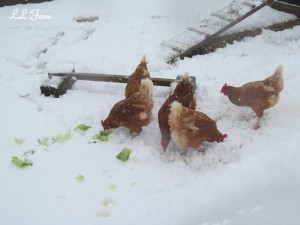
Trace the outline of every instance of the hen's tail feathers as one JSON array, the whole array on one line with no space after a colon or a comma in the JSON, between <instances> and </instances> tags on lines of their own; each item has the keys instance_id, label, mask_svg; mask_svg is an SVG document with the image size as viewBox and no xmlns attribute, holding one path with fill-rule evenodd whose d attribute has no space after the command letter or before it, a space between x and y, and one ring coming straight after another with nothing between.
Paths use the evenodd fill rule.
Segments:
<instances>
[{"instance_id":1,"label":"hen's tail feathers","mask_svg":"<svg viewBox=\"0 0 300 225\"><path fill-rule=\"evenodd\" d=\"M141 93L150 97L152 96L153 92L153 83L151 79L147 78L146 78L141 81L140 92Z\"/></svg>"},{"instance_id":2,"label":"hen's tail feathers","mask_svg":"<svg viewBox=\"0 0 300 225\"><path fill-rule=\"evenodd\" d=\"M147 65L146 55L144 55L140 63L140 65Z\"/></svg>"},{"instance_id":3,"label":"hen's tail feathers","mask_svg":"<svg viewBox=\"0 0 300 225\"><path fill-rule=\"evenodd\" d=\"M186 73L182 76L182 80L190 81L189 73L188 72Z\"/></svg>"},{"instance_id":4,"label":"hen's tail feathers","mask_svg":"<svg viewBox=\"0 0 300 225\"><path fill-rule=\"evenodd\" d=\"M193 84L192 79L190 77L188 72L186 72L181 78L178 82L179 83L189 83Z\"/></svg>"},{"instance_id":5,"label":"hen's tail feathers","mask_svg":"<svg viewBox=\"0 0 300 225\"><path fill-rule=\"evenodd\" d=\"M283 90L284 86L283 81L282 70L283 72L283 66L281 65L279 66L278 66L273 75L266 79L267 84L275 88L276 92L279 93Z\"/></svg>"}]
</instances>

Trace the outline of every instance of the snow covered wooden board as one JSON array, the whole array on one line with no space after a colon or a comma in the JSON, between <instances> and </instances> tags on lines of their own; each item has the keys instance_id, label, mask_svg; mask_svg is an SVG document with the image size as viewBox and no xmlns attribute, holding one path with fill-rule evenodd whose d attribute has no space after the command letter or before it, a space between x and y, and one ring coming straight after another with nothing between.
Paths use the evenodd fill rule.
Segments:
<instances>
[{"instance_id":1,"label":"snow covered wooden board","mask_svg":"<svg viewBox=\"0 0 300 225\"><path fill-rule=\"evenodd\" d=\"M163 42L162 45L167 49L168 53L166 57L166 61L169 62L173 61L175 58L180 57L182 58L188 55L190 51L193 51L193 47L198 45L204 41L215 37L227 30L239 22L257 11L266 5L272 2L272 0L234 0L231 4L215 13L211 14L211 17L207 19L201 21L198 27L194 28L190 27L176 37L168 41Z\"/></svg>"},{"instance_id":2,"label":"snow covered wooden board","mask_svg":"<svg viewBox=\"0 0 300 225\"><path fill-rule=\"evenodd\" d=\"M67 90L71 89L73 85L77 80L88 81L98 81L116 83L127 83L129 76L123 75L102 74L88 73L80 73L72 72L70 73L48 73L49 80L48 78L44 84L40 86L41 94L48 96L54 96L57 98L60 96L66 94ZM175 79L161 78L151 77L152 82L156 86L165 86L169 87L173 82L179 81L183 77L179 74ZM196 88L196 76L190 76L191 80Z\"/></svg>"}]
</instances>

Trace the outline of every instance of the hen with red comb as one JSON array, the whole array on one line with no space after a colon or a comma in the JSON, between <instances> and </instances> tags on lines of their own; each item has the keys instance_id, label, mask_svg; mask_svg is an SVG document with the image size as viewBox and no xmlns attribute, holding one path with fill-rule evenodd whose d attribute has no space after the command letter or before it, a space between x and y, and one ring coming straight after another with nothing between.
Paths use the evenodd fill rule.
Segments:
<instances>
[{"instance_id":1,"label":"hen with red comb","mask_svg":"<svg viewBox=\"0 0 300 225\"><path fill-rule=\"evenodd\" d=\"M174 101L171 105L169 117L170 132L171 138L176 145L185 153L188 148L193 148L200 149L203 142L216 142L218 143L223 142L226 137L227 139L227 134L222 134L217 128L216 122L203 113L187 108L177 101Z\"/></svg>"},{"instance_id":2,"label":"hen with red comb","mask_svg":"<svg viewBox=\"0 0 300 225\"><path fill-rule=\"evenodd\" d=\"M254 129L260 128L260 121L263 116L265 110L274 106L278 103L280 93L283 89L284 85L283 84L283 79L282 74L283 66L278 66L274 74L263 80L250 82L243 85L239 87L230 86L226 84L222 87L221 92L222 93L229 98L230 102L237 106L243 106L250 107L254 111L258 118L256 123Z\"/></svg>"}]
</instances>

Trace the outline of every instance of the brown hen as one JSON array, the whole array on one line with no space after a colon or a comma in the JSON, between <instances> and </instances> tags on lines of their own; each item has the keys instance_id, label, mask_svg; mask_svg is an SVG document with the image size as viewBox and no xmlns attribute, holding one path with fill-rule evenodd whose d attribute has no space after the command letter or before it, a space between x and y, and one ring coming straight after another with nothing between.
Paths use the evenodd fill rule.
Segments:
<instances>
[{"instance_id":1,"label":"brown hen","mask_svg":"<svg viewBox=\"0 0 300 225\"><path fill-rule=\"evenodd\" d=\"M161 107L158 113L159 126L162 137L161 142L162 147L165 152L171 138L170 133L170 127L168 123L168 119L170 112L170 106L172 102L177 101L183 104L184 106L192 109L195 110L196 106L196 102L194 94L195 88L188 74L187 72L183 77L178 83L173 93L172 93Z\"/></svg>"},{"instance_id":2,"label":"brown hen","mask_svg":"<svg viewBox=\"0 0 300 225\"><path fill-rule=\"evenodd\" d=\"M141 84L141 80L146 78L150 78L150 75L148 71L147 66L146 57L144 56L140 63L137 67L135 71L132 73L127 82L127 84L125 90L125 97L128 98L134 93L137 92L139 92Z\"/></svg>"},{"instance_id":3,"label":"brown hen","mask_svg":"<svg viewBox=\"0 0 300 225\"><path fill-rule=\"evenodd\" d=\"M129 97L115 104L111 110L107 118L103 121L101 123L104 129L116 128L120 127L124 127L128 128L131 132L139 134L142 130L142 127L147 125L150 123L152 116L153 101L152 96L152 91L153 85L152 81L148 78L141 80L141 85L139 91L134 93Z\"/></svg>"},{"instance_id":4,"label":"brown hen","mask_svg":"<svg viewBox=\"0 0 300 225\"><path fill-rule=\"evenodd\" d=\"M284 87L283 82L282 74L283 66L279 66L273 75L269 77L264 80L247 83L241 86L242 87L237 87L229 86L226 84L222 87L221 92L226 96L228 96L229 100L234 104L238 106L246 106L251 108L256 114L258 118L256 123L254 129L260 128L260 121L262 117L265 110L272 107L278 103L279 99L279 95L283 88Z\"/></svg>"},{"instance_id":5,"label":"brown hen","mask_svg":"<svg viewBox=\"0 0 300 225\"><path fill-rule=\"evenodd\" d=\"M168 122L170 126L170 134L172 139L177 146L181 149L184 154L188 148L196 148L200 149L202 143L206 141L211 142L215 141L219 143L223 141L227 136L227 134L222 135L217 128L216 122L203 113L184 107L180 102L174 101L171 105L169 117Z\"/></svg>"}]
</instances>

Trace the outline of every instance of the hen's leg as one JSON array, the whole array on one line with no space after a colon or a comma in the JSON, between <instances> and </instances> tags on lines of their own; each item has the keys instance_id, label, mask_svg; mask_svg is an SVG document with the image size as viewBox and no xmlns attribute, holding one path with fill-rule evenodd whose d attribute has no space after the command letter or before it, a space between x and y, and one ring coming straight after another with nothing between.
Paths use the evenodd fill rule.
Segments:
<instances>
[{"instance_id":1,"label":"hen's leg","mask_svg":"<svg viewBox=\"0 0 300 225\"><path fill-rule=\"evenodd\" d=\"M254 127L254 130L258 129L259 127L260 129L260 123L261 117L258 117L258 118Z\"/></svg>"},{"instance_id":2,"label":"hen's leg","mask_svg":"<svg viewBox=\"0 0 300 225\"><path fill-rule=\"evenodd\" d=\"M197 150L200 152L205 152L206 150L207 149L203 146L201 144L198 148L197 146Z\"/></svg>"},{"instance_id":3,"label":"hen's leg","mask_svg":"<svg viewBox=\"0 0 300 225\"><path fill-rule=\"evenodd\" d=\"M185 155L186 157L187 153L187 149L185 148L180 148L181 154L179 155Z\"/></svg>"}]
</instances>

